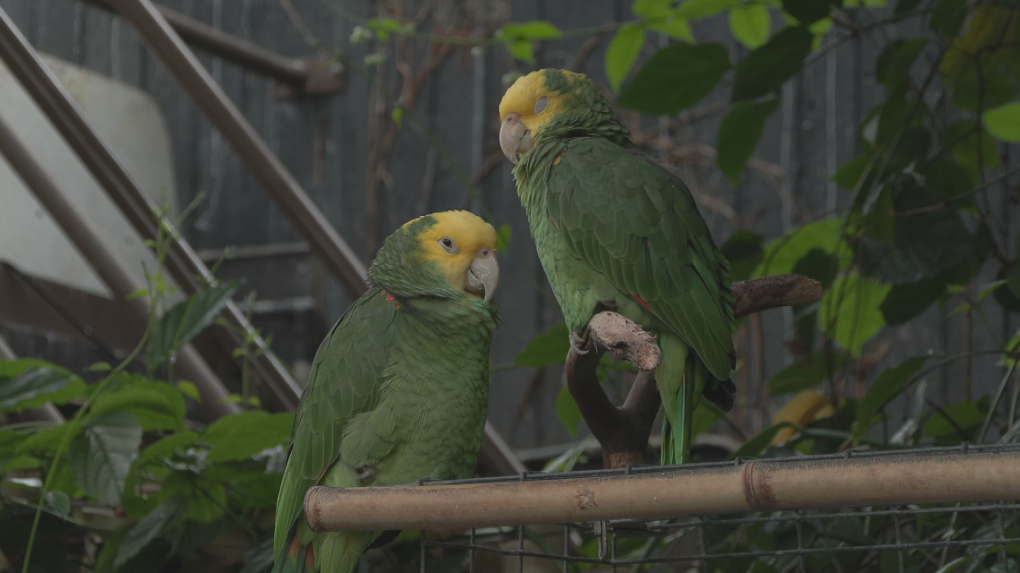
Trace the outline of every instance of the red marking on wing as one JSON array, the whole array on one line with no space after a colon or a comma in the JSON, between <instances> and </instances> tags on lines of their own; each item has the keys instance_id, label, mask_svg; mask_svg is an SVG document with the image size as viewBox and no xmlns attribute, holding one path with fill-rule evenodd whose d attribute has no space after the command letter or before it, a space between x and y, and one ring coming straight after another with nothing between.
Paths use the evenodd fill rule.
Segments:
<instances>
[{"instance_id":1,"label":"red marking on wing","mask_svg":"<svg viewBox=\"0 0 1020 573\"><path fill-rule=\"evenodd\" d=\"M299 541L295 535L292 541L290 546L288 550L288 556L293 559L297 559L299 555L302 547Z\"/></svg>"},{"instance_id":2,"label":"red marking on wing","mask_svg":"<svg viewBox=\"0 0 1020 573\"><path fill-rule=\"evenodd\" d=\"M652 310L647 302L641 297L637 295L634 295L633 298L640 304L644 307L651 312Z\"/></svg>"},{"instance_id":3,"label":"red marking on wing","mask_svg":"<svg viewBox=\"0 0 1020 573\"><path fill-rule=\"evenodd\" d=\"M305 561L306 571L314 571L315 562L314 553L312 544L309 544L306 549Z\"/></svg>"},{"instance_id":4,"label":"red marking on wing","mask_svg":"<svg viewBox=\"0 0 1020 573\"><path fill-rule=\"evenodd\" d=\"M397 299L396 298L395 296L389 293L384 289L382 291L385 295L385 301L387 302L391 302Z\"/></svg>"}]
</instances>

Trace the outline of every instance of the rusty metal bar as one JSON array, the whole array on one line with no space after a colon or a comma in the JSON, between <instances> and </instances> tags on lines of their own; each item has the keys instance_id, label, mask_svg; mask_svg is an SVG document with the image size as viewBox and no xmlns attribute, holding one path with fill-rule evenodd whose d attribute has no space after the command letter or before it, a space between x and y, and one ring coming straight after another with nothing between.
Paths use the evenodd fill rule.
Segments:
<instances>
[{"instance_id":1,"label":"rusty metal bar","mask_svg":"<svg viewBox=\"0 0 1020 573\"><path fill-rule=\"evenodd\" d=\"M93 225L80 216L62 191L25 147L11 127L0 116L0 153L71 240L79 252L117 299L124 301L129 313L127 318L138 327L147 323L150 309L148 300L144 298L128 298L129 294L145 287L102 241ZM230 393L192 345L188 344L180 349L177 358L177 366L184 377L194 382L202 398L200 408L207 420L221 416L242 411L238 405L224 402Z\"/></svg>"},{"instance_id":2,"label":"rusty metal bar","mask_svg":"<svg viewBox=\"0 0 1020 573\"><path fill-rule=\"evenodd\" d=\"M221 31L213 27L175 11L164 7L158 7L159 12L181 37L185 41L197 48L263 75L301 88L312 78L312 70L308 61L285 57L265 49L253 43ZM109 0L81 0L91 5L110 12L117 12Z\"/></svg>"},{"instance_id":3,"label":"rusty metal bar","mask_svg":"<svg viewBox=\"0 0 1020 573\"><path fill-rule=\"evenodd\" d=\"M716 464L675 469L574 478L487 482L465 484L353 488L312 487L306 495L304 510L310 525L315 531L418 529L456 529L474 527L548 524L625 519L649 519L717 513L920 503L980 502L1020 499L1020 451L988 453L950 453L792 460L758 460L740 464Z\"/></svg>"},{"instance_id":4,"label":"rusty metal bar","mask_svg":"<svg viewBox=\"0 0 1020 573\"><path fill-rule=\"evenodd\" d=\"M176 233L172 221L159 215L142 192L136 182L113 155L63 86L39 57L2 8L0 8L0 57L135 229L143 239L155 240L160 225ZM256 377L269 382L263 386L272 394L266 396L282 407L293 409L301 389L261 338L253 335L254 330L235 303L229 301L222 315L234 328L251 337L259 352L252 364ZM194 293L205 284L214 284L215 280L187 242L178 238L171 243L166 260L166 268L185 293ZM218 342L228 353L239 344L239 337L222 328L214 327Z\"/></svg>"},{"instance_id":5,"label":"rusty metal bar","mask_svg":"<svg viewBox=\"0 0 1020 573\"><path fill-rule=\"evenodd\" d=\"M290 173L185 44L166 20L149 0L110 0L122 16L132 23L145 43L177 80L211 122L221 133L242 160L353 299L366 291L366 269L355 254L340 236Z\"/></svg>"},{"instance_id":6,"label":"rusty metal bar","mask_svg":"<svg viewBox=\"0 0 1020 573\"><path fill-rule=\"evenodd\" d=\"M13 416L19 422L35 421L42 422L51 422L55 424L59 424L64 422L64 418L52 403L47 403L39 408L27 409ZM7 360L16 360L17 356L2 335L0 335L0 359Z\"/></svg>"}]
</instances>

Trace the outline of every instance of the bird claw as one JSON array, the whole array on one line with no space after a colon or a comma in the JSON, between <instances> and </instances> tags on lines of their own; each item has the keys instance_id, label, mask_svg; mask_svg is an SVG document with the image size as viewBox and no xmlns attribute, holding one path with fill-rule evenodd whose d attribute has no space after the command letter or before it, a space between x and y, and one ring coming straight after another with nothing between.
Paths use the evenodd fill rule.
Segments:
<instances>
[{"instance_id":1,"label":"bird claw","mask_svg":"<svg viewBox=\"0 0 1020 573\"><path fill-rule=\"evenodd\" d=\"M582 334L576 331L571 331L569 334L569 341L571 349L578 355L587 355L590 351L582 348L590 343L586 332Z\"/></svg>"},{"instance_id":2,"label":"bird claw","mask_svg":"<svg viewBox=\"0 0 1020 573\"><path fill-rule=\"evenodd\" d=\"M368 464L355 468L358 473L358 480L364 484L371 481L373 479L376 472L376 468L369 464Z\"/></svg>"}]
</instances>

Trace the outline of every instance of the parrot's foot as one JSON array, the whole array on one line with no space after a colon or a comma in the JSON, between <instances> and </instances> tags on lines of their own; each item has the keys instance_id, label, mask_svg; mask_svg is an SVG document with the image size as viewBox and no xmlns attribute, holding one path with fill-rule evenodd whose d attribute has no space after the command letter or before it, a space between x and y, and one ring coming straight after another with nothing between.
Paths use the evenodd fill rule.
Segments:
<instances>
[{"instance_id":1,"label":"parrot's foot","mask_svg":"<svg viewBox=\"0 0 1020 573\"><path fill-rule=\"evenodd\" d=\"M360 482L364 485L369 485L373 480L374 476L376 472L376 468L369 464L368 464L355 468L358 473L358 478Z\"/></svg>"},{"instance_id":2,"label":"parrot's foot","mask_svg":"<svg viewBox=\"0 0 1020 573\"><path fill-rule=\"evenodd\" d=\"M589 338L586 330L580 332L576 331L571 331L569 334L569 341L571 349L578 355L587 355L591 350L582 349L589 344Z\"/></svg>"}]
</instances>

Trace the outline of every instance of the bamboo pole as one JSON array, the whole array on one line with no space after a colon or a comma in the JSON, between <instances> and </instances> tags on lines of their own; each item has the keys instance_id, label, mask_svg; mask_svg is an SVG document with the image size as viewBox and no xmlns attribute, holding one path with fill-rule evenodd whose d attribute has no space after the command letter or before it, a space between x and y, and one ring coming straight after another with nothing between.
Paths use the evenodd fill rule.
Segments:
<instances>
[{"instance_id":1,"label":"bamboo pole","mask_svg":"<svg viewBox=\"0 0 1020 573\"><path fill-rule=\"evenodd\" d=\"M476 527L548 524L625 519L648 519L715 513L917 503L979 502L1020 499L1020 451L989 453L958 453L930 453L791 460L759 460L730 465L690 466L685 468L576 478L486 482L444 485L343 488L312 487L305 496L305 515L315 531L417 529L456 529Z\"/></svg>"}]
</instances>

